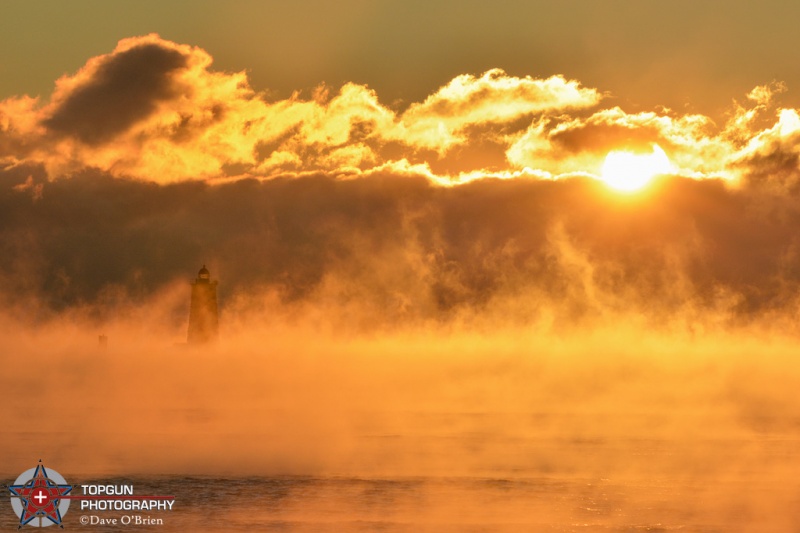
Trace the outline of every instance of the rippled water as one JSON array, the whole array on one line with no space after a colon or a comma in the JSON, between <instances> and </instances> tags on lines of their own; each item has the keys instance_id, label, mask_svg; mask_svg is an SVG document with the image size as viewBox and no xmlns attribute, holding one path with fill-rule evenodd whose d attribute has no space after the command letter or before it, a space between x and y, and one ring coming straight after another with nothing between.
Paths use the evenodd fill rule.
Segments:
<instances>
[{"instance_id":1,"label":"rippled water","mask_svg":"<svg viewBox=\"0 0 800 533\"><path fill-rule=\"evenodd\" d=\"M371 479L332 477L213 478L199 477L170 477L166 478L94 480L98 482L133 483L139 493L151 491L176 495L173 512L126 513L122 512L82 512L75 501L64 519L65 528L101 531L137 530L178 531L373 531L629 531L633 528L649 531L683 530L687 512L676 507L671 494L674 488L656 481L643 485L622 485L606 479L502 478L439 478ZM163 524L120 527L82 526L79 521L81 515L120 519L125 514L163 520ZM643 508L632 509L625 502L636 493L648 492ZM8 507L3 513L2 527L12 530L18 523ZM706 530L716 531L711 523Z\"/></svg>"},{"instance_id":2,"label":"rippled water","mask_svg":"<svg viewBox=\"0 0 800 533\"><path fill-rule=\"evenodd\" d=\"M335 359L288 357L284 365L277 357L265 371L255 359L242 357L236 366L215 357L199 363L177 355L145 361L131 358L104 359L60 376L54 395L45 396L32 380L8 383L0 466L6 484L41 460L73 484L134 484L135 494L175 495L173 512L83 512L74 500L63 522L66 530L116 531L445 532L677 531L681 532L800 532L800 407L795 393L800 374L794 343L785 353L711 357L590 360L580 351L575 356L474 359L390 360L342 355ZM161 520L163 524L108 527L80 524L82 516L112 519L131 514ZM0 528L13 531L19 522L8 503L0 506ZM90 388L85 383L84 369L94 372Z\"/></svg>"},{"instance_id":3,"label":"rippled water","mask_svg":"<svg viewBox=\"0 0 800 533\"><path fill-rule=\"evenodd\" d=\"M505 439L489 435L463 434L461 438L382 436L364 437L365 462L371 460L366 450L390 454L435 455L442 459L429 475L355 476L346 475L221 477L195 476L95 476L90 479L75 473L63 473L70 483L134 484L136 494L175 495L173 512L82 512L75 501L64 519L64 528L106 531L452 532L669 531L727 532L732 531L792 531L800 516L792 505L800 502L800 487L794 479L775 484L775 467L797 468L797 441L773 436L742 440L694 440L688 443L653 439ZM82 526L80 517L120 518L125 514L163 520L163 524L120 527ZM447 454L475 460L470 474L448 475ZM5 530L15 529L18 522L7 504L0 511L0 525ZM674 468L674 464L688 464L694 457L702 461L689 472ZM717 462L704 468L702 460L713 455Z\"/></svg>"}]
</instances>

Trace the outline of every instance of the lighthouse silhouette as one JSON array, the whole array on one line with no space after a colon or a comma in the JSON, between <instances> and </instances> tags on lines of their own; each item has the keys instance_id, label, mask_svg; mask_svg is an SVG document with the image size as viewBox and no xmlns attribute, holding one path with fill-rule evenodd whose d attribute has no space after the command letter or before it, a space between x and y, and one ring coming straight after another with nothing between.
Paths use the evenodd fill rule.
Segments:
<instances>
[{"instance_id":1,"label":"lighthouse silhouette","mask_svg":"<svg viewBox=\"0 0 800 533\"><path fill-rule=\"evenodd\" d=\"M210 280L210 274L204 264L199 271L197 277L192 283L188 336L188 344L202 344L215 341L218 336L217 281Z\"/></svg>"}]
</instances>

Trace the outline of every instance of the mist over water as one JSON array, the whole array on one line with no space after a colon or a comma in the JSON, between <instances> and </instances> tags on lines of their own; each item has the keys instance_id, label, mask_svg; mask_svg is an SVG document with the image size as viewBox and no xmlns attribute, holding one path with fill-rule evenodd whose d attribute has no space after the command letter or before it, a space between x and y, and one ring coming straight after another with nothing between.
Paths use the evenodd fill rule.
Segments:
<instances>
[{"instance_id":1,"label":"mist over water","mask_svg":"<svg viewBox=\"0 0 800 533\"><path fill-rule=\"evenodd\" d=\"M800 493L800 406L794 397L800 369L796 361L796 340L768 329L647 332L621 320L610 326L557 331L536 324L528 328L447 327L360 334L278 315L229 320L217 345L197 348L184 345L185 326L157 325L169 294L157 303L103 324L109 348L99 349L96 325L77 317L32 326L17 322L4 337L2 353L4 401L2 455L8 481L40 459L75 483L108 479L135 479L138 494L147 486L176 495L176 512L160 514L169 530L247 530L259 528L293 531L628 531L632 529L710 531L789 531L799 518L795 511ZM64 522L69 525L81 512L74 507ZM3 521L15 519L9 508L3 510Z\"/></svg>"},{"instance_id":2,"label":"mist over water","mask_svg":"<svg viewBox=\"0 0 800 533\"><path fill-rule=\"evenodd\" d=\"M798 270L794 268L796 213L790 198L676 178L635 201L611 197L588 181L478 181L455 188L434 187L423 180L394 178L344 181L323 177L218 185L153 186L89 175L48 184L42 199L6 195L8 227L0 261L5 332L0 340L4 474L9 481L41 460L74 482L131 478L176 494L176 512L164 516L166 529L330 531L599 530L790 531L798 519L800 405L796 400ZM186 260L199 269L202 249L210 249L209 269L219 281L221 339L214 345L186 346L191 270L184 276ZM140 199L109 218L101 198L123 198L120 192ZM86 237L97 220L108 220L96 243ZM108 336L107 349L99 347L98 335ZM65 212L74 223L58 226ZM9 507L0 518L14 523Z\"/></svg>"},{"instance_id":3,"label":"mist over water","mask_svg":"<svg viewBox=\"0 0 800 533\"><path fill-rule=\"evenodd\" d=\"M797 400L800 293L800 113L781 102L789 88L778 79L738 96L723 119L663 107L623 109L628 97L554 73L548 79L496 69L447 75L420 100L388 103L371 87L354 81L281 96L252 89L246 72L220 72L208 51L151 35L128 38L58 79L49 97L14 96L0 101L0 379L2 390L0 468L8 482L41 461L75 483L134 483L137 491L175 494L176 509L158 530L411 531L796 531L800 518L800 404ZM204 263L219 282L220 342L201 346L186 345L190 280ZM621 174L651 179L645 188L622 195L607 188L606 163L614 152L629 162L658 149L664 164ZM0 504L0 526L15 526L10 506ZM71 509L65 524L78 527L79 510Z\"/></svg>"}]
</instances>

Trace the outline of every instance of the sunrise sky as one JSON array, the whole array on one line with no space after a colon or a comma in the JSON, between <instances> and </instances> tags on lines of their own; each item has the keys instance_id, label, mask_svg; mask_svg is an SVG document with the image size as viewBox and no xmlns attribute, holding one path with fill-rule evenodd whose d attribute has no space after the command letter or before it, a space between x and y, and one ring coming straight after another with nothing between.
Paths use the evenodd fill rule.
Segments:
<instances>
[{"instance_id":1,"label":"sunrise sky","mask_svg":"<svg viewBox=\"0 0 800 533\"><path fill-rule=\"evenodd\" d=\"M260 2L28 3L5 3L0 80L0 218L3 235L0 264L5 299L36 317L81 308L101 320L120 305L139 305L187 279L205 262L221 280L221 298L231 315L262 304L327 310L326 315L368 327L448 321L467 316L522 323L543 318L563 325L628 312L658 325L670 320L772 321L797 309L800 280L797 198L800 82L792 52L800 38L791 26L800 8L786 3L729 2L723 11L706 2L507 2L493 3L365 2L280 4Z\"/></svg>"},{"instance_id":2,"label":"sunrise sky","mask_svg":"<svg viewBox=\"0 0 800 533\"><path fill-rule=\"evenodd\" d=\"M608 1L244 1L13 1L0 3L0 364L7 408L0 413L3 465L11 479L40 460L77 475L156 474L292 475L393 479L501 479L493 498L474 491L475 528L507 519L555 526L589 522L607 527L791 531L800 485L797 340L800 335L800 36L800 4L788 2ZM219 282L220 343L195 349L186 347L190 283L204 263ZM463 499L432 489L427 509L387 506L402 524L417 520L463 525ZM365 524L359 499L339 509L342 524ZM621 494L606 505L585 502L589 483L605 494ZM365 499L368 516L385 514L374 496ZM247 520L285 511L246 508Z\"/></svg>"}]
</instances>

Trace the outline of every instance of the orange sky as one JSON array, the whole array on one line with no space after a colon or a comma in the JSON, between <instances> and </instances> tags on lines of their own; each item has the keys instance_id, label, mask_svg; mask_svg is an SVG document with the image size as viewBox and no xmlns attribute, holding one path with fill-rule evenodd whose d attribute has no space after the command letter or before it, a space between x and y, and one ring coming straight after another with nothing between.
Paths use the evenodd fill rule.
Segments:
<instances>
[{"instance_id":1,"label":"orange sky","mask_svg":"<svg viewBox=\"0 0 800 533\"><path fill-rule=\"evenodd\" d=\"M496 66L483 71L458 73L438 87L432 85L417 101L392 102L369 85L352 81L334 85L323 82L283 96L255 89L247 71L233 72L217 69L211 53L193 43L181 44L151 34L121 39L115 49L88 59L82 67L59 77L52 92L41 96L13 95L0 102L0 154L5 165L32 165L42 167L50 180L92 167L112 175L162 183L182 181L250 177L262 178L318 172L357 176L379 171L421 174L443 183L467 181L484 175L554 178L578 174L600 175L607 152L614 150L650 151L654 143L665 151L675 173L696 178L741 179L751 162L784 150L800 125L797 111L784 102L791 93L783 79L759 80L725 103L725 113L715 117L681 109L624 105L606 85L595 86L563 74L509 73Z\"/></svg>"},{"instance_id":2,"label":"orange sky","mask_svg":"<svg viewBox=\"0 0 800 533\"><path fill-rule=\"evenodd\" d=\"M294 90L309 90L323 82L337 88L347 82L366 84L377 91L385 103L418 101L461 73L477 74L499 67L516 76L548 77L558 73L609 92L613 102L631 111L648 110L659 104L679 110L710 114L715 117L754 86L781 79L793 89L800 81L793 54L800 44L794 24L800 14L795 3L779 0L726 2L724 10L714 3L679 0L670 2L613 0L601 3L573 0L559 2L506 0L490 4L469 0L457 3L412 1L400 2L345 0L333 4L304 0L293 2L182 0L167 2L144 0L133 5L90 0L75 4L46 0L36 4L15 0L4 3L4 19L10 22L0 37L0 97L51 94L53 80L65 73L76 71L89 57L109 52L120 38L157 32L168 40L200 46L213 55L219 70L234 72L248 69L254 89L275 92L277 97L288 97Z\"/></svg>"},{"instance_id":3,"label":"orange sky","mask_svg":"<svg viewBox=\"0 0 800 533\"><path fill-rule=\"evenodd\" d=\"M608 523L650 524L661 528L675 509L688 510L690 521L725 531L790 528L797 491L797 340L800 330L800 73L796 64L798 7L785 2L604 2L162 2L4 2L0 70L0 324L0 358L9 405L0 420L11 436L0 447L11 473L43 456L67 473L205 473L562 479L622 482L631 497L609 507ZM176 345L186 341L190 281L204 263L219 282L220 344L196 349ZM530 516L528 500L511 515L499 503L484 516ZM463 499L441 497L447 515L461 516ZM555 524L578 523L557 513L546 518ZM100 333L108 335L108 350L95 350Z\"/></svg>"},{"instance_id":4,"label":"orange sky","mask_svg":"<svg viewBox=\"0 0 800 533\"><path fill-rule=\"evenodd\" d=\"M246 306L245 287L255 286L289 305L356 307L367 322L442 319L469 314L505 313L512 322L546 311L572 320L625 310L649 317L711 315L746 320L795 310L798 283L795 194L797 189L800 120L790 83L781 77L764 77L744 58L737 83L687 76L645 92L622 58L603 77L570 56L580 41L584 51L617 47L619 39L659 50L652 59L667 71L680 50L687 68L694 62L660 25L645 37L648 20L681 21L678 27L693 28L696 23L648 3L617 15L601 12L590 31L587 20L595 6L569 12L541 6L542 12L571 28L547 50L529 45L511 53L504 38L515 39L512 4L504 4L484 23L494 29L483 36L485 62L460 63L458 53L435 75L396 80L379 67L372 76L352 75L347 60L360 49L366 60L381 49L361 48L362 30L380 28L390 10L385 4L355 4L346 17L337 11L324 31L297 34L300 45L281 49L297 71L318 76L312 84L290 75L272 87L260 77L268 66L243 39L240 58L256 62L231 69L230 41L219 45L217 30L257 6L238 2L216 24L183 43L154 33L124 36L73 66L64 58L51 89L8 94L0 103L0 197L4 235L0 273L7 282L7 298L56 311L77 306L101 308L149 298L208 262L225 281L223 299ZM414 47L428 38L441 7L398 9L398 17L416 13L415 35L385 37L414 56ZM338 79L303 58L327 39L351 44L350 53L334 46L328 68L340 67ZM669 108L655 104L653 94L676 95L702 81L696 105ZM440 34L474 28L482 10L469 3ZM580 27L592 37L605 20L611 29L628 21L626 33L606 34L596 47L573 38ZM632 195L615 192L602 183L622 179L622 189L639 179L656 181ZM87 18L87 35L63 50L63 58L99 36ZM181 35L174 13L150 28ZM551 67L519 66L533 48ZM285 16L299 31L294 11L275 8L271 22ZM220 9L201 3L191 14L199 20ZM700 55L717 53L710 29ZM308 18L309 29L322 23L323 9ZM721 30L741 34L743 18ZM629 91L620 93L619 76L625 75ZM60 54L36 64L44 71ZM507 36L500 31L500 19L510 24ZM432 54L426 68L435 68L438 55ZM730 13L750 10L735 3ZM697 19L710 16L696 7ZM720 106L706 104L712 94ZM630 19L641 9L637 26Z\"/></svg>"}]
</instances>

